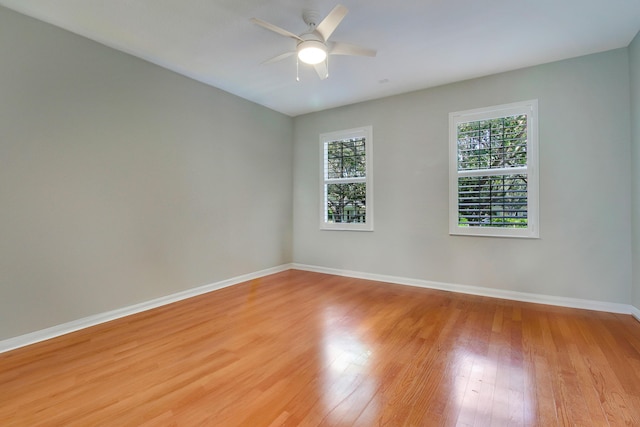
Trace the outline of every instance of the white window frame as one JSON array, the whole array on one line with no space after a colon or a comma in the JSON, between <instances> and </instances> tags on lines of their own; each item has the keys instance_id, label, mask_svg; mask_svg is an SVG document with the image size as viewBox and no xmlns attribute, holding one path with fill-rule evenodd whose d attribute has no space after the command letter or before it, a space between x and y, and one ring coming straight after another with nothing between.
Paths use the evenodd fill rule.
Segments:
<instances>
[{"instance_id":1,"label":"white window frame","mask_svg":"<svg viewBox=\"0 0 640 427\"><path fill-rule=\"evenodd\" d=\"M504 237L539 238L539 200L538 147L538 100L533 100L449 113L449 158L450 162L449 189L449 234L454 235L460 235ZM527 174L527 228L486 227L463 227L458 225L458 176L482 176L486 175L495 176L513 174ZM487 120L523 114L527 114L527 165L523 167L492 169L483 169L467 171L458 171L458 137L457 132L458 124L476 121Z\"/></svg>"},{"instance_id":2,"label":"white window frame","mask_svg":"<svg viewBox=\"0 0 640 427\"><path fill-rule=\"evenodd\" d=\"M365 126L356 128L320 134L320 230L373 231L373 137L372 126ZM366 214L364 223L334 223L328 222L327 207L327 184L350 183L354 182L364 182L366 187L365 193L366 201ZM362 177L331 179L328 178L327 163L327 143L345 140L354 138L365 138L365 160L366 176Z\"/></svg>"}]
</instances>

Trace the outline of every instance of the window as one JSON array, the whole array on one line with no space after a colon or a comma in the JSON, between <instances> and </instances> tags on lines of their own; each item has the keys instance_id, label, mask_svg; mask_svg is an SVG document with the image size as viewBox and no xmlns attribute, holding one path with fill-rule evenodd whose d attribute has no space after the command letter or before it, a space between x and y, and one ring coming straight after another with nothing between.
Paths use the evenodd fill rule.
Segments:
<instances>
[{"instance_id":1,"label":"window","mask_svg":"<svg viewBox=\"0 0 640 427\"><path fill-rule=\"evenodd\" d=\"M538 237L537 109L537 100L452 113L449 114L450 135L450 234L510 237Z\"/></svg>"},{"instance_id":2,"label":"window","mask_svg":"<svg viewBox=\"0 0 640 427\"><path fill-rule=\"evenodd\" d=\"M323 134L320 135L321 157L322 161L321 170L321 229L332 230L354 230L373 231L372 148L372 130L371 126Z\"/></svg>"}]
</instances>

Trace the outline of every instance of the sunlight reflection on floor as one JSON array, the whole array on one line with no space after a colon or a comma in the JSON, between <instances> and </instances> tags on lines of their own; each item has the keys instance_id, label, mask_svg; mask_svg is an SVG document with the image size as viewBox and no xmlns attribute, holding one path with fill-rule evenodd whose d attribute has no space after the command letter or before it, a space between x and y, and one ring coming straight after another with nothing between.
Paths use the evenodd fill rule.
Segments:
<instances>
[{"instance_id":1,"label":"sunlight reflection on floor","mask_svg":"<svg viewBox=\"0 0 640 427\"><path fill-rule=\"evenodd\" d=\"M354 322L350 321L350 314L342 310L340 306L331 306L324 310L323 339L323 403L328 414L327 421L331 424L353 422L367 405L377 405L374 399L378 384L378 379L372 370L374 353L372 349L354 327L361 321ZM361 411L354 411L357 407Z\"/></svg>"},{"instance_id":2,"label":"sunlight reflection on floor","mask_svg":"<svg viewBox=\"0 0 640 427\"><path fill-rule=\"evenodd\" d=\"M535 411L531 410L536 404L532 394L526 391L529 384L528 374L523 368L521 363L511 360L509 353L501 350L497 355L490 347L488 356L471 352L468 346L462 345L455 348L451 374L455 376L451 393L451 404L456 404L458 413L457 423L464 425L485 425L530 425L534 420L530 418Z\"/></svg>"}]
</instances>

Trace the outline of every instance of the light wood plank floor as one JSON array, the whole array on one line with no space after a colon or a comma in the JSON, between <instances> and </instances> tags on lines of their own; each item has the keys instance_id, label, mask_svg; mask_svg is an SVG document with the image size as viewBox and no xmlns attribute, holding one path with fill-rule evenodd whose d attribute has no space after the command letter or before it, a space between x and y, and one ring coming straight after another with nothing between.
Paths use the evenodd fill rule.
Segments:
<instances>
[{"instance_id":1,"label":"light wood plank floor","mask_svg":"<svg viewBox=\"0 0 640 427\"><path fill-rule=\"evenodd\" d=\"M5 426L358 426L623 426L640 426L640 323L630 316L513 302L291 270L118 320L0 355L0 425Z\"/></svg>"}]
</instances>

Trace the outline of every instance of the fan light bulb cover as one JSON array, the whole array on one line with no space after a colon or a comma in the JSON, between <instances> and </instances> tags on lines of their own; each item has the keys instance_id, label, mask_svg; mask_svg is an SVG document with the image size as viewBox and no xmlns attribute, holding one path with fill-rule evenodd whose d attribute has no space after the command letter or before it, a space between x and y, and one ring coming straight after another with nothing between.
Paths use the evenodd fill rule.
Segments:
<instances>
[{"instance_id":1,"label":"fan light bulb cover","mask_svg":"<svg viewBox=\"0 0 640 427\"><path fill-rule=\"evenodd\" d=\"M314 65L319 63L325 60L327 56L327 48L322 42L314 40L307 40L300 43L297 48L297 52L299 60L307 64Z\"/></svg>"}]
</instances>

